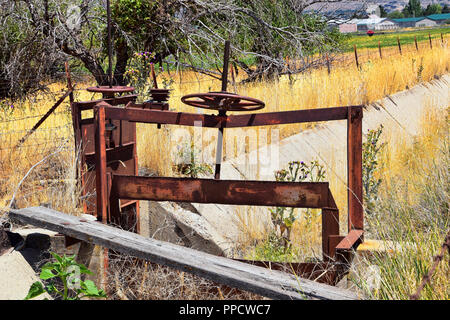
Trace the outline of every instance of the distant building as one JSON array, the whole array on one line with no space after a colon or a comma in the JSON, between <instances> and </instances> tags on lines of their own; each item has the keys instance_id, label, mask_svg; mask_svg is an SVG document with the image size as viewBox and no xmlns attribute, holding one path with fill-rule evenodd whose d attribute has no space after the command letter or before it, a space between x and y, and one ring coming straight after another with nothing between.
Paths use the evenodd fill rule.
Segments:
<instances>
[{"instance_id":1,"label":"distant building","mask_svg":"<svg viewBox=\"0 0 450 320\"><path fill-rule=\"evenodd\" d=\"M412 18L392 19L392 20L399 25L400 28L421 27L429 27L436 26L437 22L433 20L426 17L414 17L416 18Z\"/></svg>"},{"instance_id":2,"label":"distant building","mask_svg":"<svg viewBox=\"0 0 450 320\"><path fill-rule=\"evenodd\" d=\"M449 23L450 19L450 13L445 13L447 14L436 14L427 16L427 18L432 20L436 22L439 25L446 24L444 23Z\"/></svg>"},{"instance_id":3,"label":"distant building","mask_svg":"<svg viewBox=\"0 0 450 320\"><path fill-rule=\"evenodd\" d=\"M339 31L342 33L350 33L357 32L357 25L354 23L344 23L339 25Z\"/></svg>"},{"instance_id":4,"label":"distant building","mask_svg":"<svg viewBox=\"0 0 450 320\"><path fill-rule=\"evenodd\" d=\"M357 31L358 31L379 30L377 26L381 23L389 19L385 18L381 18L377 17L378 18L361 19L357 20L356 24L357 26Z\"/></svg>"},{"instance_id":5,"label":"distant building","mask_svg":"<svg viewBox=\"0 0 450 320\"><path fill-rule=\"evenodd\" d=\"M391 30L398 29L399 27L399 25L394 21L391 19L387 18L385 19L376 25L375 26L375 30Z\"/></svg>"},{"instance_id":6,"label":"distant building","mask_svg":"<svg viewBox=\"0 0 450 320\"><path fill-rule=\"evenodd\" d=\"M418 21L416 24L416 27L432 27L437 25L437 22L427 17L423 19Z\"/></svg>"}]
</instances>

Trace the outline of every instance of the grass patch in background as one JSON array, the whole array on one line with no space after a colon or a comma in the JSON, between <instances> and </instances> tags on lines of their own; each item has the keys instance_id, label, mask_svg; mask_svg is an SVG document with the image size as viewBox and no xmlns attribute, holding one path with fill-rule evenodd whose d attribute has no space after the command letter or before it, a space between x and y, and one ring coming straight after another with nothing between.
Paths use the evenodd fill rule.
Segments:
<instances>
[{"instance_id":1,"label":"grass patch in background","mask_svg":"<svg viewBox=\"0 0 450 320\"><path fill-rule=\"evenodd\" d=\"M378 48L378 42L380 42L382 47L398 46L397 39L398 36L402 45L409 44L414 44L416 36L418 42L429 41L429 33L432 39L441 39L441 33L446 39L450 31L450 26L444 26L436 28L416 29L400 31L390 31L386 30L380 31L375 31L375 33L371 38L367 34L355 35L351 35L346 42L346 48L348 51L352 51L355 44L358 48Z\"/></svg>"}]
</instances>

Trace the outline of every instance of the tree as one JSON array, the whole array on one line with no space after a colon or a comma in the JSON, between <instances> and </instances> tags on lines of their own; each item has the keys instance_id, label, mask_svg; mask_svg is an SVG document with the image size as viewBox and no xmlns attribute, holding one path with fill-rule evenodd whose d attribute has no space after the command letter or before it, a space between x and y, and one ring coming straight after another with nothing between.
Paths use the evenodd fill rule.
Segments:
<instances>
[{"instance_id":1,"label":"tree","mask_svg":"<svg viewBox=\"0 0 450 320\"><path fill-rule=\"evenodd\" d=\"M379 5L380 11L380 17L387 17L388 15L387 11L385 9L382 5Z\"/></svg>"},{"instance_id":2,"label":"tree","mask_svg":"<svg viewBox=\"0 0 450 320\"><path fill-rule=\"evenodd\" d=\"M441 14L442 12L442 8L440 4L429 4L425 10L424 13L425 17L426 16L434 14Z\"/></svg>"},{"instance_id":3,"label":"tree","mask_svg":"<svg viewBox=\"0 0 450 320\"><path fill-rule=\"evenodd\" d=\"M448 13L450 13L450 8L446 3L442 9L442 12L443 14Z\"/></svg>"},{"instance_id":4,"label":"tree","mask_svg":"<svg viewBox=\"0 0 450 320\"><path fill-rule=\"evenodd\" d=\"M390 12L387 16L388 18L393 19L400 19L405 17L405 15L401 12L397 10L396 11Z\"/></svg>"},{"instance_id":5,"label":"tree","mask_svg":"<svg viewBox=\"0 0 450 320\"><path fill-rule=\"evenodd\" d=\"M423 10L421 6L420 0L409 0L408 4L405 7L402 11L406 18L407 17L418 17L422 16L423 12Z\"/></svg>"},{"instance_id":6,"label":"tree","mask_svg":"<svg viewBox=\"0 0 450 320\"><path fill-rule=\"evenodd\" d=\"M340 1L296 0L209 0L111 0L113 21L112 25L114 64L114 84L126 84L123 75L132 52L143 50L155 52L155 62L168 62L184 68L189 68L219 78L224 39L232 39L232 63L246 73L248 81L270 76L297 73L325 62L316 53L337 50L342 36L337 31L328 29L325 18L315 13L306 13L306 8L312 4ZM92 74L99 85L108 84L108 77L105 71L107 63L106 18L104 1L94 0L1 0L0 21L9 20L11 35L3 49L0 76L11 83L18 70L40 84L50 69L60 68L64 59L73 58ZM42 67L42 77L33 77L35 72L30 67ZM287 66L285 57L301 62ZM22 66L29 64L29 70Z\"/></svg>"}]
</instances>

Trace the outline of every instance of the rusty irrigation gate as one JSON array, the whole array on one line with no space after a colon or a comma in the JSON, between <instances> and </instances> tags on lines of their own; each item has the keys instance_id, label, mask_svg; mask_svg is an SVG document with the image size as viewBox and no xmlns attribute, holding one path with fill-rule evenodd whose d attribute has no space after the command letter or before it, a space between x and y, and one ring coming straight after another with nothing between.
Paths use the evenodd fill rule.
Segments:
<instances>
[{"instance_id":1,"label":"rusty irrigation gate","mask_svg":"<svg viewBox=\"0 0 450 320\"><path fill-rule=\"evenodd\" d=\"M74 102L71 95L72 113L76 146L81 152L80 163L85 213L97 214L97 219L105 223L111 223L139 233L139 200L166 201L239 205L272 206L303 208L316 208L322 210L322 261L315 263L296 263L288 265L297 275L334 285L347 273L353 252L363 239L362 136L363 106L353 106L279 112L227 115L227 111L254 111L266 107L263 101L227 92L230 42L226 40L224 54L224 64L222 76L222 91L216 92L190 94L181 98L182 102L195 107L218 111L217 115L168 111L169 105L163 100L149 101L141 104L135 103L136 95L129 95L135 88L114 86L110 77L110 86L90 87L88 91L102 93L104 99L85 102ZM222 157L222 142L224 129L277 125L337 120L347 120L348 222L348 235L339 235L339 211L327 182L289 182L220 180L220 168ZM203 179L163 177L139 177L138 170L136 136L136 123L175 125L180 126L198 126L199 122L204 128L218 128L215 179ZM84 119L81 112L94 109L94 117ZM287 267L277 263L269 265L276 270ZM243 261L259 265L266 265L271 262ZM124 96L115 96L115 94L129 94ZM69 89L71 89L69 73Z\"/></svg>"},{"instance_id":2,"label":"rusty irrigation gate","mask_svg":"<svg viewBox=\"0 0 450 320\"><path fill-rule=\"evenodd\" d=\"M277 206L303 208L322 208L322 239L323 261L318 263L301 263L295 265L296 272L309 279L324 273L319 281L334 284L347 272L348 261L352 258L352 250L356 248L363 238L362 175L362 126L363 106L354 106L267 113L236 115L210 115L146 109L142 105L133 104L123 107L114 106L108 101L96 102L94 109L95 151L96 194L97 198L96 209L98 220L128 227L129 215L123 208L122 201L143 200L266 206ZM201 122L204 127L220 129L275 125L334 120L347 120L348 134L347 139L348 149L348 233L345 237L339 234L339 211L331 193L327 182L284 182L205 179L158 177L140 177L135 174L111 170L108 165L117 158L117 153L108 146L107 125L112 121L130 124L139 123L193 126Z\"/></svg>"}]
</instances>

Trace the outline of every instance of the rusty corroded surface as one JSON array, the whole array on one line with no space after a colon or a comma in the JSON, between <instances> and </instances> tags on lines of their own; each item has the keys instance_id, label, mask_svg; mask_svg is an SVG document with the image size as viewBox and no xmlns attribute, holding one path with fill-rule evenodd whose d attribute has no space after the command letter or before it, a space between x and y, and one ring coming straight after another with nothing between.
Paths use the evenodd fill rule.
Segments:
<instances>
[{"instance_id":1,"label":"rusty corroded surface","mask_svg":"<svg viewBox=\"0 0 450 320\"><path fill-rule=\"evenodd\" d=\"M111 86L113 87L107 86L96 86L92 87L89 87L85 89L89 92L101 93L106 94L123 93L127 93L134 92L135 88L134 87L122 86Z\"/></svg>"},{"instance_id":2,"label":"rusty corroded surface","mask_svg":"<svg viewBox=\"0 0 450 320\"><path fill-rule=\"evenodd\" d=\"M258 181L220 180L206 179L176 178L145 177L114 175L113 180L112 193L116 194L118 198L125 199L153 200L158 201L173 201L203 203L269 206L278 206L312 208L321 208L326 206L328 202L328 182L280 182Z\"/></svg>"},{"instance_id":3,"label":"rusty corroded surface","mask_svg":"<svg viewBox=\"0 0 450 320\"><path fill-rule=\"evenodd\" d=\"M209 115L192 113L152 110L144 109L144 106L139 104L133 104L133 108L123 108L110 106L105 108L106 117L119 120L125 120L133 122L150 123L157 123L173 125L193 126L200 125L211 128L233 128L257 126L278 125L297 123L326 121L343 120L347 120L349 108L358 109L362 109L364 106L339 107L289 111L251 114L231 115Z\"/></svg>"},{"instance_id":4,"label":"rusty corroded surface","mask_svg":"<svg viewBox=\"0 0 450 320\"><path fill-rule=\"evenodd\" d=\"M265 103L260 100L254 98L238 95L233 93L223 92L210 92L208 93L199 93L186 95L181 98L181 101L186 104L194 107L207 109L211 110L234 111L250 111L259 110L265 107Z\"/></svg>"}]
</instances>

